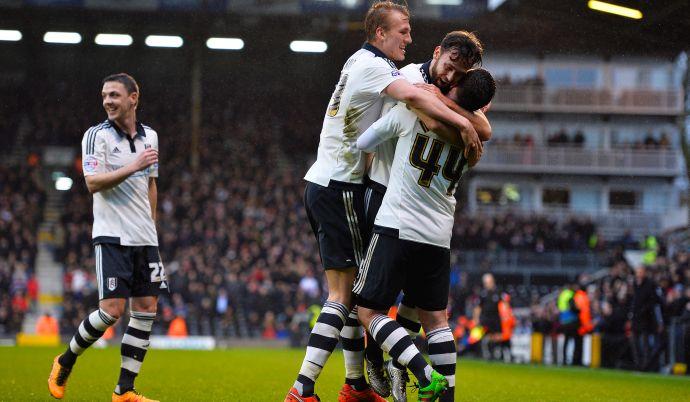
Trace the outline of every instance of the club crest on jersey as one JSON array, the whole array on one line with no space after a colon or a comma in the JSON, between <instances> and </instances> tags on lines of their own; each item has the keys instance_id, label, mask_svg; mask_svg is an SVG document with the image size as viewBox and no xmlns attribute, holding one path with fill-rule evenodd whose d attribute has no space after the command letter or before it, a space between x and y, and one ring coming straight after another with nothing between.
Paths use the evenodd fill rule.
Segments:
<instances>
[{"instance_id":1,"label":"club crest on jersey","mask_svg":"<svg viewBox=\"0 0 690 402\"><path fill-rule=\"evenodd\" d=\"M147 149L151 148L151 144L144 144L145 149Z\"/></svg>"},{"instance_id":2,"label":"club crest on jersey","mask_svg":"<svg viewBox=\"0 0 690 402\"><path fill-rule=\"evenodd\" d=\"M112 291L116 289L117 287L117 278L111 277L109 278L108 279L108 283L107 285L109 290Z\"/></svg>"},{"instance_id":3,"label":"club crest on jersey","mask_svg":"<svg viewBox=\"0 0 690 402\"><path fill-rule=\"evenodd\" d=\"M96 171L98 167L98 160L93 156L88 156L83 162L83 168L85 172L91 173L96 172Z\"/></svg>"}]
</instances>

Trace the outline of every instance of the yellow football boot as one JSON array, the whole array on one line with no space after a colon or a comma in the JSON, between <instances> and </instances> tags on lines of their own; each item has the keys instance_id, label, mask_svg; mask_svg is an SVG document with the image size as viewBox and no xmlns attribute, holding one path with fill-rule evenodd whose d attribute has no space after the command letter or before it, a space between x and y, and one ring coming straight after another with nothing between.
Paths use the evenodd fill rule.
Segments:
<instances>
[{"instance_id":1,"label":"yellow football boot","mask_svg":"<svg viewBox=\"0 0 690 402\"><path fill-rule=\"evenodd\" d=\"M57 355L54 359L50 374L48 380L48 386L50 393L54 398L58 399L62 399L64 396L66 386L68 378L72 370L62 366L61 366L58 360L61 355Z\"/></svg>"},{"instance_id":2,"label":"yellow football boot","mask_svg":"<svg viewBox=\"0 0 690 402\"><path fill-rule=\"evenodd\" d=\"M121 395L114 393L112 395L112 402L158 402L160 401L149 399L140 394L135 390L130 390Z\"/></svg>"}]
</instances>

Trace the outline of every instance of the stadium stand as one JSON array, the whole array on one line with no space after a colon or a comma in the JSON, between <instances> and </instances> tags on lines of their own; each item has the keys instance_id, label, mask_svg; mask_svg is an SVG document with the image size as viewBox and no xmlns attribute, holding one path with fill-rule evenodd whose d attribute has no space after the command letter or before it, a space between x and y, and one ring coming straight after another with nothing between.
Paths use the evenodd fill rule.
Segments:
<instances>
[{"instance_id":1,"label":"stadium stand","mask_svg":"<svg viewBox=\"0 0 690 402\"><path fill-rule=\"evenodd\" d=\"M0 166L0 335L14 334L20 330L24 315L28 310L34 308L37 300L38 291L37 282L34 276L34 265L36 260L38 227L41 222L45 196L40 179L40 166L24 164L20 166Z\"/></svg>"}]
</instances>

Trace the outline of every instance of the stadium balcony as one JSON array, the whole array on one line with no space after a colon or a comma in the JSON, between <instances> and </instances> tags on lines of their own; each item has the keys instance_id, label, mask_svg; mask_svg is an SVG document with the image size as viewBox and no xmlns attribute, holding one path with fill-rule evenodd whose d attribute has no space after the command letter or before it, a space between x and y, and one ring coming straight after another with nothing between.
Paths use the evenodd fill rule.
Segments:
<instances>
[{"instance_id":1,"label":"stadium balcony","mask_svg":"<svg viewBox=\"0 0 690 402\"><path fill-rule=\"evenodd\" d=\"M490 268L491 272L505 274L533 275L573 277L584 272L589 272L600 269L605 262L605 256L589 251L577 252L573 251L567 252L546 252L540 253L529 251L462 251L457 253L457 264L464 270L468 272L478 272L485 268Z\"/></svg>"},{"instance_id":2,"label":"stadium balcony","mask_svg":"<svg viewBox=\"0 0 690 402\"><path fill-rule=\"evenodd\" d=\"M549 88L542 85L500 85L492 104L492 110L504 112L565 113L610 114L625 114L675 116L681 112L683 95L681 90L623 90L619 92L613 92L608 89L556 88Z\"/></svg>"},{"instance_id":3,"label":"stadium balcony","mask_svg":"<svg viewBox=\"0 0 690 402\"><path fill-rule=\"evenodd\" d=\"M480 164L474 169L479 172L549 173L554 174L613 175L629 175L655 177L667 177L672 178L679 175L681 167L681 156L676 150L670 149L639 150L633 149L592 149L564 146L529 146L506 144L489 145Z\"/></svg>"},{"instance_id":4,"label":"stadium balcony","mask_svg":"<svg viewBox=\"0 0 690 402\"><path fill-rule=\"evenodd\" d=\"M606 211L590 210L573 210L564 206L544 206L539 214L558 222L562 222L574 216L587 217L596 222L601 235L608 239L614 239L624 235L626 231L630 231L635 238L640 238L651 233L657 233L663 225L664 214L660 212L650 212L637 209L610 209ZM487 215L506 213L506 207L493 205L476 205L477 212ZM536 212L527 208L522 208L516 205L511 207L510 212L519 215L532 215Z\"/></svg>"}]
</instances>

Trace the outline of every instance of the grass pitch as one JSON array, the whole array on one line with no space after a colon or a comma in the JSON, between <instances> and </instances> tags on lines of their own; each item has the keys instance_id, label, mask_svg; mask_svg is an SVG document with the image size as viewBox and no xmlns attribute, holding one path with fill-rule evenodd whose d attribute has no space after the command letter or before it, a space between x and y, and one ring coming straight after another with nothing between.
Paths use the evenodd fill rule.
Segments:
<instances>
[{"instance_id":1,"label":"grass pitch","mask_svg":"<svg viewBox=\"0 0 690 402\"><path fill-rule=\"evenodd\" d=\"M206 352L150 350L137 381L137 387L144 395L164 401L282 401L295 378L304 352L300 350L239 349ZM462 360L458 366L456 401L690 401L690 378L603 370L578 369L506 364L467 360ZM9 347L0 349L0 401L51 401L46 383L53 357L61 352L63 348L26 348ZM88 350L79 360L70 378L65 401L108 401L119 374L119 348ZM343 379L343 356L336 351L317 384L317 391L324 402L335 401ZM416 394L410 394L410 401L415 401Z\"/></svg>"}]
</instances>

